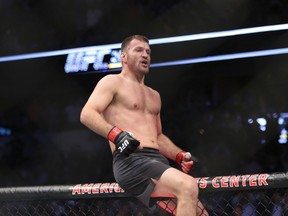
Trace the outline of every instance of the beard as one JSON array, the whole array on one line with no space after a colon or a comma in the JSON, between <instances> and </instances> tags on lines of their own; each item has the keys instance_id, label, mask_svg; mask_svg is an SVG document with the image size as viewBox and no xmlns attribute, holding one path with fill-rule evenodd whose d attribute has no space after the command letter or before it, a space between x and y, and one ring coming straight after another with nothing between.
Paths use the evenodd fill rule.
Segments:
<instances>
[{"instance_id":1,"label":"beard","mask_svg":"<svg viewBox=\"0 0 288 216\"><path fill-rule=\"evenodd\" d=\"M128 65L129 68L133 70L131 71L133 71L139 74L144 74L142 75L148 74L150 69L150 65L148 64L144 64L140 62L141 63L130 64L130 66Z\"/></svg>"},{"instance_id":2,"label":"beard","mask_svg":"<svg viewBox=\"0 0 288 216\"><path fill-rule=\"evenodd\" d=\"M143 74L144 75L149 73L150 67L150 59L146 59L140 58L142 59L136 58L131 57L131 58L129 58L129 61L127 61L127 65L129 69L139 74ZM129 57L130 57L130 56L127 56Z\"/></svg>"},{"instance_id":3,"label":"beard","mask_svg":"<svg viewBox=\"0 0 288 216\"><path fill-rule=\"evenodd\" d=\"M151 68L148 67L146 68L140 68L139 71L144 74L148 74L149 73L149 69Z\"/></svg>"},{"instance_id":4,"label":"beard","mask_svg":"<svg viewBox=\"0 0 288 216\"><path fill-rule=\"evenodd\" d=\"M146 74L148 74L149 73L150 65L147 61L143 62L142 60L138 65L139 69L138 70L143 73Z\"/></svg>"}]
</instances>

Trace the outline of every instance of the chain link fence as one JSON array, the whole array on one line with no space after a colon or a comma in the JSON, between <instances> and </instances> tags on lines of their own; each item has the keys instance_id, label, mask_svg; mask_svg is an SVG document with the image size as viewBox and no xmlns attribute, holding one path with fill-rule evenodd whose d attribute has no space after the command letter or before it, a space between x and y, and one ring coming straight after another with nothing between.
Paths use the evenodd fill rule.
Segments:
<instances>
[{"instance_id":1,"label":"chain link fence","mask_svg":"<svg viewBox=\"0 0 288 216\"><path fill-rule=\"evenodd\" d=\"M55 186L35 187L13 188L0 188L0 215L7 216L90 216L94 215L101 216L166 216L175 214L175 209L171 208L171 204L175 204L175 199L164 197L152 197L150 209L134 198L127 196L123 190L115 183L98 183L96 184L90 184L71 186ZM203 180L199 179L200 196L199 197L209 215L218 216L231 216L235 215L255 216L262 215L283 216L288 215L288 200L287 173L283 174L265 174L267 178L263 178L258 174L246 179L245 181L231 182L232 176L228 177L206 178L206 189L203 188ZM197 209L204 213L204 209ZM255 184L255 188L250 187ZM262 182L261 187L258 186ZM258 180L255 176L259 177Z\"/></svg>"},{"instance_id":2,"label":"chain link fence","mask_svg":"<svg viewBox=\"0 0 288 216\"><path fill-rule=\"evenodd\" d=\"M166 209L159 207L156 203L163 200L165 198L153 198L154 205L152 205L149 209L136 199L132 198L118 197L120 198L91 198L68 200L29 200L23 201L0 201L0 215L7 216L93 216L151 216L167 216L172 214L167 211L169 202L175 202L171 199L164 203L168 204ZM249 215L254 216L263 215L267 216L270 215L288 215L288 190L280 189L270 189L266 190L241 191L215 192L204 193L199 196L209 215L221 216L242 215ZM173 211L175 209L169 209Z\"/></svg>"}]
</instances>

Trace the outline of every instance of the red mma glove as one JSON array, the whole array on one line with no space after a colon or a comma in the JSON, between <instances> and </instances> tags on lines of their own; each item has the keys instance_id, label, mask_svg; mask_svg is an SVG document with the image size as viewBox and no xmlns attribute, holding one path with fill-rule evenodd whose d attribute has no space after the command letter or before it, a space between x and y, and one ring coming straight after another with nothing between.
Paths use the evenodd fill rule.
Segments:
<instances>
[{"instance_id":1,"label":"red mma glove","mask_svg":"<svg viewBox=\"0 0 288 216\"><path fill-rule=\"evenodd\" d=\"M119 153L125 156L128 156L137 149L140 144L140 142L134 138L132 134L128 132L122 130L116 127L113 127L110 131L107 136L108 140L109 140L115 144L117 152L118 150L119 152Z\"/></svg>"},{"instance_id":2,"label":"red mma glove","mask_svg":"<svg viewBox=\"0 0 288 216\"><path fill-rule=\"evenodd\" d=\"M197 166L199 162L199 160L189 152L181 151L177 154L175 161L181 166L182 170L184 173L188 173L191 169L192 166Z\"/></svg>"}]
</instances>

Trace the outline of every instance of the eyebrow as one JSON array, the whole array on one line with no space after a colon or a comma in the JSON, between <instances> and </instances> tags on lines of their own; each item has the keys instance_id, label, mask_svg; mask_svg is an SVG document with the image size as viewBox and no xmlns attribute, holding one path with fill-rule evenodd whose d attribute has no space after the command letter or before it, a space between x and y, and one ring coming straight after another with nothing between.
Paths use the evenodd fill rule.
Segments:
<instances>
[{"instance_id":1,"label":"eyebrow","mask_svg":"<svg viewBox=\"0 0 288 216\"><path fill-rule=\"evenodd\" d=\"M151 49L150 48L146 49L145 47L141 46L137 46L132 48L133 49L140 49L138 48L142 49L146 50L147 51L148 49L151 54Z\"/></svg>"}]
</instances>

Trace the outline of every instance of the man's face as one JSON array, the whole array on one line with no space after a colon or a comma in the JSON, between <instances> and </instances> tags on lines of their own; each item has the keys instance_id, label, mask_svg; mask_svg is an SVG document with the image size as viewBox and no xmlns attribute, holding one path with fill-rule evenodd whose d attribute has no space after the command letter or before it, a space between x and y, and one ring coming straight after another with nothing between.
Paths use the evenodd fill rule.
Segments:
<instances>
[{"instance_id":1,"label":"man's face","mask_svg":"<svg viewBox=\"0 0 288 216\"><path fill-rule=\"evenodd\" d=\"M150 46L146 42L135 39L133 39L123 53L125 57L123 58L124 60L123 64L127 64L128 68L136 72L147 74L149 71L150 64L151 58L150 54L151 54Z\"/></svg>"}]
</instances>

